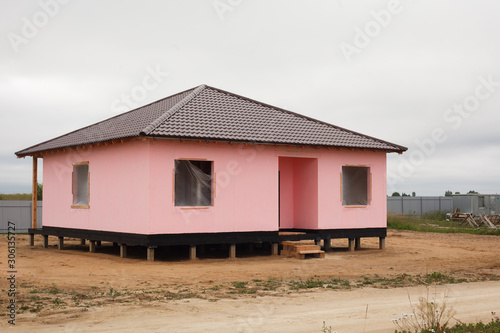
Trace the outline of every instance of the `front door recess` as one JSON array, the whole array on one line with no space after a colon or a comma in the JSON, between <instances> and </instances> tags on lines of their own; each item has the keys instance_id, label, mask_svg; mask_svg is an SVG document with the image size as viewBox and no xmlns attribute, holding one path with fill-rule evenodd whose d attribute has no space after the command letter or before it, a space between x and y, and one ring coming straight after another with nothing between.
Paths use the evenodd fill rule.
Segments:
<instances>
[{"instance_id":1,"label":"front door recess","mask_svg":"<svg viewBox=\"0 0 500 333\"><path fill-rule=\"evenodd\" d=\"M317 229L318 225L318 160L314 158L279 157L279 191L279 229Z\"/></svg>"}]
</instances>

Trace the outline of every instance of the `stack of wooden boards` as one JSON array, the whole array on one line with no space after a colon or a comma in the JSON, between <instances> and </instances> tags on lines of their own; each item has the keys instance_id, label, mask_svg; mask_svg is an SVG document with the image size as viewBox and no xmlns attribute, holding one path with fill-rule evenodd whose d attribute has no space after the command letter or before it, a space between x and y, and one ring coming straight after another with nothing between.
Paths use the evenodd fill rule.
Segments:
<instances>
[{"instance_id":1,"label":"stack of wooden boards","mask_svg":"<svg viewBox=\"0 0 500 333\"><path fill-rule=\"evenodd\" d=\"M305 259L309 257L320 258L325 258L325 252L321 250L319 245L315 245L314 241L310 240L303 240L301 241L285 241L281 243L284 246L281 252L281 256L292 257L299 259Z\"/></svg>"},{"instance_id":2,"label":"stack of wooden boards","mask_svg":"<svg viewBox=\"0 0 500 333\"><path fill-rule=\"evenodd\" d=\"M500 225L500 214L494 214L490 215L484 214L475 215L471 213L466 213L462 212L457 209L451 216L450 219L452 221L456 221L460 222L460 225L468 224L472 227L479 228L484 225L488 228L493 229L497 229L497 226Z\"/></svg>"}]
</instances>

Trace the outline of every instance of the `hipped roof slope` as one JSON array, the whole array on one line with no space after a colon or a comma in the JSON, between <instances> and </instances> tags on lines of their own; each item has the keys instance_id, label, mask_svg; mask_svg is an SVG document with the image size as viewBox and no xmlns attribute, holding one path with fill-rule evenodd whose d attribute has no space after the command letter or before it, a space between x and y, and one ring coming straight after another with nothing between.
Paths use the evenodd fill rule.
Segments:
<instances>
[{"instance_id":1,"label":"hipped roof slope","mask_svg":"<svg viewBox=\"0 0 500 333\"><path fill-rule=\"evenodd\" d=\"M195 87L136 109L16 152L18 158L46 151L139 136L173 138L273 144L320 146L374 149L392 152L403 152L408 148L345 129L276 107L205 85Z\"/></svg>"}]
</instances>

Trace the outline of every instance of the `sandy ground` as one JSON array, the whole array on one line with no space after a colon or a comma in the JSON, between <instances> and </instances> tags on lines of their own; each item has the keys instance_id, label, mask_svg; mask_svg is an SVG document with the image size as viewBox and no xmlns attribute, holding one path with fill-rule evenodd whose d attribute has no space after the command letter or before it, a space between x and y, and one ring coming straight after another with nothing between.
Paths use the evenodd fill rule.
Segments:
<instances>
[{"instance_id":1,"label":"sandy ground","mask_svg":"<svg viewBox=\"0 0 500 333\"><path fill-rule=\"evenodd\" d=\"M369 288L350 291L331 291L290 295L286 297L271 297L267 296L242 300L222 299L214 303L198 299L174 301L169 304L156 304L147 308L136 306L120 305L111 311L104 308L98 308L77 320L59 324L51 324L40 327L25 327L19 332L135 332L139 331L160 332L322 332L323 322L335 332L393 332L397 328L391 320L400 317L402 312L409 313L411 309L408 297L414 302L418 302L418 298L429 294L429 298L439 301L446 299L447 305L453 307L461 321L472 323L481 320L488 322L492 318L491 311L500 309L498 296L500 292L500 281L438 286L427 289L423 287L399 288L386 290L382 289Z\"/></svg>"},{"instance_id":2,"label":"sandy ground","mask_svg":"<svg viewBox=\"0 0 500 333\"><path fill-rule=\"evenodd\" d=\"M207 254L197 261L187 261L188 249L177 248L157 253L157 262L145 261L145 248L129 248L130 258L120 258L118 249L107 243L98 249L98 253L88 253L88 246L80 246L78 240L68 241L64 251L56 249L56 238L51 238L49 249L42 248L42 237L37 237L34 249L28 246L28 236L19 235L16 240L16 284L18 311L16 318L16 331L33 332L135 331L172 332L321 332L323 320L337 332L393 332L396 327L391 321L402 313L411 311L408 295L415 301L427 292L441 300L447 294L447 303L452 305L457 312L456 317L463 321L490 321L492 311L500 314L500 282L496 281L500 276L500 239L496 236L483 236L460 234L441 234L389 231L386 250L378 250L378 239L362 239L362 250L348 253L346 240L334 241L334 252L328 253L325 259L300 260L268 256L265 249L248 252L244 247L238 248L236 260L224 259L225 249L207 249ZM405 274L414 279L433 272L439 272L458 279L463 278L469 281L481 281L430 287L427 291L424 286L396 288L393 284L359 287L366 278L391 281ZM289 281L338 279L350 281L352 290L332 290L327 286L296 290L289 288ZM7 236L0 236L0 265L2 273L0 302L3 310L8 302L7 259ZM0 330L8 327L8 316L0 316Z\"/></svg>"}]
</instances>

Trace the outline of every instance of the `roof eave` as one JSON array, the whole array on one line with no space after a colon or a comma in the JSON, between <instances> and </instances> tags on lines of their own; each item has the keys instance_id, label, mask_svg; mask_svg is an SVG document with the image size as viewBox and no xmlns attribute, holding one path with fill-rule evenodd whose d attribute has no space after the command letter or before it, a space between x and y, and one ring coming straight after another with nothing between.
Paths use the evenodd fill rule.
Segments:
<instances>
[{"instance_id":1,"label":"roof eave","mask_svg":"<svg viewBox=\"0 0 500 333\"><path fill-rule=\"evenodd\" d=\"M185 141L193 141L216 142L238 143L253 144L274 145L287 146L310 147L320 147L342 149L374 150L380 151L384 151L387 153L393 153L393 152L401 154L409 148L392 144L395 148L394 149L373 147L364 147L354 146L336 145L314 144L308 144L293 142L262 141L250 140L226 139L222 138L206 137L193 137L171 136L149 135L144 135L145 137L153 139L165 139Z\"/></svg>"},{"instance_id":2,"label":"roof eave","mask_svg":"<svg viewBox=\"0 0 500 333\"><path fill-rule=\"evenodd\" d=\"M144 136L135 135L133 136L120 137L107 140L103 140L79 144L63 146L57 146L49 149L35 150L30 150L34 147L39 146L37 145L14 153L19 158L23 158L29 156L35 156L44 154L52 151L65 150L71 150L80 147L103 144L108 142L111 143L115 141L128 140L136 138L140 139Z\"/></svg>"}]
</instances>

